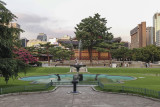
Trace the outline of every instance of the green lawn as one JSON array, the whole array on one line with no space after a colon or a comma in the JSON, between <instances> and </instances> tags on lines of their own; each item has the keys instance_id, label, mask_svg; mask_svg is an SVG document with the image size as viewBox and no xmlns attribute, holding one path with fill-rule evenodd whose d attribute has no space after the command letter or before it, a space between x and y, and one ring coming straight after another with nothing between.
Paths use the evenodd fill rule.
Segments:
<instances>
[{"instance_id":1,"label":"green lawn","mask_svg":"<svg viewBox=\"0 0 160 107\"><path fill-rule=\"evenodd\" d=\"M35 76L42 75L57 74L64 74L68 72L69 72L70 68L68 67L31 67L33 68L28 68L25 75L22 70L21 74L20 72L19 75L20 77L29 76Z\"/></svg>"},{"instance_id":2,"label":"green lawn","mask_svg":"<svg viewBox=\"0 0 160 107\"><path fill-rule=\"evenodd\" d=\"M88 68L89 73L94 74L100 74L117 75L130 76L138 78L135 80L130 81L126 81L123 83L115 83L112 85L126 86L137 87L151 89L155 90L160 91L160 68ZM19 73L19 77L34 76L42 75L57 74L67 74L69 71L69 67L37 67L27 68L27 72L25 75L23 72ZM16 79L10 79L8 82L8 84L6 84L3 78L0 78L0 87L21 86L19 85L30 85L30 82L18 80Z\"/></svg>"},{"instance_id":3,"label":"green lawn","mask_svg":"<svg viewBox=\"0 0 160 107\"><path fill-rule=\"evenodd\" d=\"M6 90L12 90L9 92L19 92L21 87L24 92L24 88L22 87L28 87L32 86L32 87L33 89L34 87L36 88L28 91L42 91L51 90L55 87L50 87L47 89L38 89L38 87L44 87L44 85L43 84L31 84L31 81L26 81L18 80L18 78L29 76L45 75L52 74L57 74L55 73L62 74L67 73L69 70L69 68L61 68L55 67L57 68L53 68L47 67L49 68L35 67L31 67L33 68L28 68L26 71L26 73L23 72L23 70L19 73L17 78L10 78L7 84L5 83L7 82L5 82L3 77L0 77L0 88L11 88ZM38 85L36 86L33 87L33 86L34 85ZM18 87L17 89L15 88Z\"/></svg>"},{"instance_id":4,"label":"green lawn","mask_svg":"<svg viewBox=\"0 0 160 107\"><path fill-rule=\"evenodd\" d=\"M111 85L125 86L136 87L140 88L144 88L160 91L160 68L90 68L87 70L91 73L95 74L99 73L111 75L117 75L130 76L138 78L135 80L130 81L126 81L123 83L117 84L113 84Z\"/></svg>"},{"instance_id":5,"label":"green lawn","mask_svg":"<svg viewBox=\"0 0 160 107\"><path fill-rule=\"evenodd\" d=\"M29 68L25 71L27 72L25 73L22 71L19 73L17 79L13 78L10 78L8 82L8 84L6 84L6 81L5 83L4 78L0 77L0 88L3 87L19 86L24 85L31 85L31 82L30 81L26 81L18 80L18 78L29 76L35 76L42 75L57 74L57 73L59 74L63 74L68 72L69 70L69 68L65 68L53 67L45 67L47 68L43 67L31 67L33 68Z\"/></svg>"}]
</instances>

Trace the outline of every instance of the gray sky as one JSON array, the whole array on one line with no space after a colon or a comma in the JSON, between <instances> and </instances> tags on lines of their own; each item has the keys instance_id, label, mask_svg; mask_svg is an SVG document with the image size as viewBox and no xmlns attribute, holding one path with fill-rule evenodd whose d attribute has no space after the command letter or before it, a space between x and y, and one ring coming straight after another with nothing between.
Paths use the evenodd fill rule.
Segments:
<instances>
[{"instance_id":1,"label":"gray sky","mask_svg":"<svg viewBox=\"0 0 160 107\"><path fill-rule=\"evenodd\" d=\"M44 33L48 35L46 36L53 37L61 37L65 35L75 36L74 31L75 31L74 27L76 27L76 24L79 24L81 20L87 17L92 16L96 13L99 13L102 17L107 19L107 27L111 27L113 28L109 31L113 33L114 37L122 37L122 40L131 42L130 41L130 30L137 26L137 24L141 23L142 21L146 21L147 25L148 26L152 26L153 17L154 13L159 12L160 12L160 0L2 0L7 3L7 8L18 17L17 21L21 26L21 28L25 31L21 36L21 37L25 37L28 39L36 39L36 38L39 33Z\"/></svg>"}]
</instances>

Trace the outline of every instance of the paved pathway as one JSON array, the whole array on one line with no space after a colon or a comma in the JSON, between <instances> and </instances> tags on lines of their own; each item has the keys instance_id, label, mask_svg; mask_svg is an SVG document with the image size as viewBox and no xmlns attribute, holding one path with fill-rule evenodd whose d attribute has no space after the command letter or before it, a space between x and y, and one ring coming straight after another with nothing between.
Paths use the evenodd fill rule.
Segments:
<instances>
[{"instance_id":1,"label":"paved pathway","mask_svg":"<svg viewBox=\"0 0 160 107\"><path fill-rule=\"evenodd\" d=\"M72 91L72 87L59 87L55 92L49 93L32 94L24 95L7 96L7 97L0 98L0 107L158 107L160 106L160 102L135 96L124 95L114 94L104 93L96 92L91 89L91 87L78 87L78 91L79 91L82 93L77 95L69 94L67 93L71 91Z\"/></svg>"}]
</instances>

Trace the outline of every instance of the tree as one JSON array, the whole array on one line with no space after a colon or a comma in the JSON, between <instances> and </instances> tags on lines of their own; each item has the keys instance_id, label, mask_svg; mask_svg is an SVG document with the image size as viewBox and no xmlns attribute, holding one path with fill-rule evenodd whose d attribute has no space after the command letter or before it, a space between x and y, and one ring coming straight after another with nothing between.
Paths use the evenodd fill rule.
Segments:
<instances>
[{"instance_id":1,"label":"tree","mask_svg":"<svg viewBox=\"0 0 160 107\"><path fill-rule=\"evenodd\" d=\"M132 60L137 61L143 61L143 59L142 48L136 48L132 49L132 55L131 53L132 59Z\"/></svg>"},{"instance_id":2,"label":"tree","mask_svg":"<svg viewBox=\"0 0 160 107\"><path fill-rule=\"evenodd\" d=\"M15 58L20 60L27 64L32 63L34 63L38 61L35 57L32 56L30 52L23 48L17 48L13 50L14 55L15 53Z\"/></svg>"},{"instance_id":3,"label":"tree","mask_svg":"<svg viewBox=\"0 0 160 107\"><path fill-rule=\"evenodd\" d=\"M69 43L62 43L60 44L66 48L66 49L73 50L73 44L71 43L67 44Z\"/></svg>"},{"instance_id":4,"label":"tree","mask_svg":"<svg viewBox=\"0 0 160 107\"><path fill-rule=\"evenodd\" d=\"M49 49L52 45L51 46L50 42L45 43L47 44L40 44L40 45L42 49L41 51L42 51L47 54L48 60L48 65L50 65L50 60L49 53Z\"/></svg>"},{"instance_id":5,"label":"tree","mask_svg":"<svg viewBox=\"0 0 160 107\"><path fill-rule=\"evenodd\" d=\"M118 60L119 59L123 61L123 64L125 60L127 60L131 59L131 50L126 47L122 47L117 49L116 49L112 51L112 57L117 59Z\"/></svg>"},{"instance_id":6,"label":"tree","mask_svg":"<svg viewBox=\"0 0 160 107\"><path fill-rule=\"evenodd\" d=\"M142 61L149 62L152 61L150 62L159 61L160 59L160 48L155 46L156 45L149 45L149 46L141 48L135 49L132 50L132 59L138 61Z\"/></svg>"},{"instance_id":7,"label":"tree","mask_svg":"<svg viewBox=\"0 0 160 107\"><path fill-rule=\"evenodd\" d=\"M63 49L60 47L53 47L49 48L49 51L52 56L53 54L53 58L54 60L59 59L66 60L70 59L73 54L74 54L73 51L65 49Z\"/></svg>"},{"instance_id":8,"label":"tree","mask_svg":"<svg viewBox=\"0 0 160 107\"><path fill-rule=\"evenodd\" d=\"M83 19L78 25L77 23L77 27L75 27L76 32L75 30L76 37L77 39L82 41L83 47L88 49L90 62L92 63L92 53L93 47L97 45L99 43L105 40L111 40L113 37L113 35L107 31L111 28L107 28L106 26L107 20L104 18L100 18L100 15L98 13L93 16L94 17L88 16L90 17Z\"/></svg>"},{"instance_id":9,"label":"tree","mask_svg":"<svg viewBox=\"0 0 160 107\"><path fill-rule=\"evenodd\" d=\"M6 4L0 0L0 74L4 77L6 82L9 80L9 77L16 76L17 76L18 70L19 72L20 61L15 59L14 60L13 54L14 44L16 44L15 36L20 34L19 33L23 30L17 28L9 27L8 26L10 22L16 20L17 17L8 10L5 6Z\"/></svg>"}]
</instances>

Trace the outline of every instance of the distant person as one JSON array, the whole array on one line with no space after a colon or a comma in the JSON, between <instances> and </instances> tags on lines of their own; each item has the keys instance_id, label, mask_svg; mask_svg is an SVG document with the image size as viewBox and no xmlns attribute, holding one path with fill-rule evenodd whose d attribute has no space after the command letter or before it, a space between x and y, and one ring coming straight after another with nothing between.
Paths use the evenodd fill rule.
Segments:
<instances>
[{"instance_id":1,"label":"distant person","mask_svg":"<svg viewBox=\"0 0 160 107\"><path fill-rule=\"evenodd\" d=\"M125 62L124 66L127 67L127 64Z\"/></svg>"},{"instance_id":2,"label":"distant person","mask_svg":"<svg viewBox=\"0 0 160 107\"><path fill-rule=\"evenodd\" d=\"M57 64L57 62L55 65L56 68Z\"/></svg>"},{"instance_id":3,"label":"distant person","mask_svg":"<svg viewBox=\"0 0 160 107\"><path fill-rule=\"evenodd\" d=\"M78 59L76 57L75 62L76 63L78 63Z\"/></svg>"},{"instance_id":4,"label":"distant person","mask_svg":"<svg viewBox=\"0 0 160 107\"><path fill-rule=\"evenodd\" d=\"M148 68L148 63L144 64L146 65L146 68Z\"/></svg>"},{"instance_id":5,"label":"distant person","mask_svg":"<svg viewBox=\"0 0 160 107\"><path fill-rule=\"evenodd\" d=\"M120 66L121 68L123 65L123 63L121 63Z\"/></svg>"}]
</instances>

